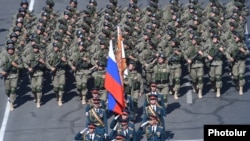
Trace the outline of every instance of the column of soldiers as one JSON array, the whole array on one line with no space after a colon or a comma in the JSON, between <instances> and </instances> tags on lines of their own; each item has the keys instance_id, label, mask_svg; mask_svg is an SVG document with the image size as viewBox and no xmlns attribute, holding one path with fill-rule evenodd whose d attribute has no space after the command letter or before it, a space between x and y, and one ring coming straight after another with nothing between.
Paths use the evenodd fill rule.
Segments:
<instances>
[{"instance_id":1,"label":"column of soldiers","mask_svg":"<svg viewBox=\"0 0 250 141\"><path fill-rule=\"evenodd\" d=\"M179 94L183 67L187 67L191 80L194 92L198 94L199 99L203 97L204 76L207 69L212 86L212 91L216 92L216 96L220 98L223 83L220 77L224 74L223 65L229 67L229 72L240 95L243 94L245 82L244 76L246 67L245 62L249 52L244 43L244 29L246 22L246 17L249 13L244 0L235 0L224 4L217 0L211 0L205 8L196 0L190 0L186 5L182 5L178 0L171 0L163 9L159 8L158 0L150 0L148 6L144 9L138 6L138 0L130 0L128 8L120 9L117 0L110 0L106 7L97 11L97 0L90 0L86 7L83 11L78 11L78 0L70 0L64 11L60 14L53 9L55 4L54 0L46 0L46 4L37 16L28 10L29 4L27 0L22 0L19 10L13 17L13 23L7 37L6 46L1 53L1 74L4 78L5 92L8 97L11 112L13 111L18 82L22 83L22 77L27 73L30 79L31 89L37 109L41 106L43 93L43 83L47 76L51 77L54 91L58 106L62 106L65 93L66 73L72 73L75 79L77 92L82 104L86 104L86 112L88 129L82 130L75 139L82 140L102 140L108 138L116 140L137 140L145 133L148 140L164 140L165 120L168 97L172 94L177 101ZM122 115L116 115L113 122L111 134L108 136L107 115L107 92L104 87L105 70L108 53L109 40L116 42L117 26L122 27L122 33L128 70L128 74L124 79L124 86L127 109L124 110ZM138 111L138 99L145 93L143 122L137 133L133 125L139 116ZM91 99L87 97L91 93Z\"/></svg>"}]
</instances>

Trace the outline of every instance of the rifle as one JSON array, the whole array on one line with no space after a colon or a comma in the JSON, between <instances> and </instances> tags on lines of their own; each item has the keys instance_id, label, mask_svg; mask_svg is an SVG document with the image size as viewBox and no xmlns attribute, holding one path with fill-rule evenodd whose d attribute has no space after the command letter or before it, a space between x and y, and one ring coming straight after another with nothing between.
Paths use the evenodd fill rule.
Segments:
<instances>
[{"instance_id":1,"label":"rifle","mask_svg":"<svg viewBox=\"0 0 250 141\"><path fill-rule=\"evenodd\" d=\"M40 64L40 62L38 60L35 65L32 66L34 67L29 66L31 67L33 71L31 72L28 71L27 74L32 75L34 75L32 74L36 71L34 70L37 70Z\"/></svg>"},{"instance_id":2,"label":"rifle","mask_svg":"<svg viewBox=\"0 0 250 141\"><path fill-rule=\"evenodd\" d=\"M7 66L3 68L3 71L8 73L12 67L11 61L10 63L9 63L4 66ZM0 75L0 79L1 79L5 78L1 73Z\"/></svg>"},{"instance_id":3,"label":"rifle","mask_svg":"<svg viewBox=\"0 0 250 141\"><path fill-rule=\"evenodd\" d=\"M54 68L57 69L58 67L62 62L61 58L55 65ZM56 71L57 70L53 71L50 71L51 74L54 75Z\"/></svg>"},{"instance_id":4,"label":"rifle","mask_svg":"<svg viewBox=\"0 0 250 141\"><path fill-rule=\"evenodd\" d=\"M220 48L218 48L215 53L212 57L212 60L209 60L210 64L209 67L211 65L214 60L219 54L221 52ZM224 50L224 47L223 48Z\"/></svg>"},{"instance_id":5,"label":"rifle","mask_svg":"<svg viewBox=\"0 0 250 141\"><path fill-rule=\"evenodd\" d=\"M192 65L195 60L197 60L197 59L200 55L198 52L200 51L197 52L196 53L190 60L191 60L190 67ZM206 46L205 48L201 50L203 52L210 46ZM188 63L187 62L187 64L188 64Z\"/></svg>"}]
</instances>

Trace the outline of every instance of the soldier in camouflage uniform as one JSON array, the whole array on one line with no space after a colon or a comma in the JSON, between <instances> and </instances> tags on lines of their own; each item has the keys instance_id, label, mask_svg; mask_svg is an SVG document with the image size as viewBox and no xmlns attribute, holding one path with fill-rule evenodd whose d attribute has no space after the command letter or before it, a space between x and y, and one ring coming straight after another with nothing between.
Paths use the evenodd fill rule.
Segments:
<instances>
[{"instance_id":1,"label":"soldier in camouflage uniform","mask_svg":"<svg viewBox=\"0 0 250 141\"><path fill-rule=\"evenodd\" d=\"M46 59L46 63L47 67L51 72L53 84L55 94L58 102L58 106L62 106L62 100L64 92L65 84L65 71L67 62L66 57L63 51L62 49L61 51L62 45L59 43L55 43L53 44L54 48L54 51L49 54Z\"/></svg>"},{"instance_id":2,"label":"soldier in camouflage uniform","mask_svg":"<svg viewBox=\"0 0 250 141\"><path fill-rule=\"evenodd\" d=\"M78 47L78 51L73 53L72 56L68 59L70 59L68 63L69 63L69 65L74 72L75 73L76 85L80 98L82 102L82 104L85 104L86 102L86 96L88 91L87 88L87 84L89 80L91 71L90 69L89 71L90 67L90 58L89 54L86 50L86 46L84 46L81 44L79 44Z\"/></svg>"},{"instance_id":3,"label":"soldier in camouflage uniform","mask_svg":"<svg viewBox=\"0 0 250 141\"><path fill-rule=\"evenodd\" d=\"M135 69L135 63L134 61L130 61L128 65L128 74L124 79L125 95L130 95L132 97L133 103L133 107L132 111L134 116L133 117L135 120L137 111L138 105L138 101L139 97L143 94L144 90L143 85L143 81L140 73L138 73Z\"/></svg>"},{"instance_id":4,"label":"soldier in camouflage uniform","mask_svg":"<svg viewBox=\"0 0 250 141\"><path fill-rule=\"evenodd\" d=\"M167 96L169 93L169 75L170 71L169 67L165 61L166 58L164 54L160 54L158 58L157 63L154 67L153 70L153 81L156 82L157 86L157 88L159 91L159 93L163 95L164 103L166 105L167 105L168 99L167 100Z\"/></svg>"},{"instance_id":5,"label":"soldier in camouflage uniform","mask_svg":"<svg viewBox=\"0 0 250 141\"><path fill-rule=\"evenodd\" d=\"M22 64L18 64L18 59L19 59L15 52L15 48L13 45L9 45L6 47L7 53L3 54L3 56L1 56L1 61L0 65L1 69L0 74L2 79L4 76L4 80L5 92L8 97L9 102L10 106L10 111L13 111L14 109L14 103L16 99L16 91L19 74L18 71L23 67Z\"/></svg>"},{"instance_id":6,"label":"soldier in camouflage uniform","mask_svg":"<svg viewBox=\"0 0 250 141\"><path fill-rule=\"evenodd\" d=\"M183 54L179 46L179 41L175 38L170 41L170 46L168 47L164 50L166 55L166 63L167 63L170 70L169 82L170 88L170 93L173 93L175 99L178 99L178 96L180 88L180 84L182 73L181 64L183 56Z\"/></svg>"},{"instance_id":7,"label":"soldier in camouflage uniform","mask_svg":"<svg viewBox=\"0 0 250 141\"><path fill-rule=\"evenodd\" d=\"M231 40L229 46L226 51L226 56L228 60L232 63L232 71L233 79L235 83L236 89L239 90L239 95L243 95L243 90L245 83L245 78L244 78L246 67L246 59L249 55L249 51L247 47L246 49L244 42L243 44L243 37L240 33L236 32L234 34L234 39Z\"/></svg>"},{"instance_id":8,"label":"soldier in camouflage uniform","mask_svg":"<svg viewBox=\"0 0 250 141\"><path fill-rule=\"evenodd\" d=\"M212 40L212 41L210 44L209 48L206 52L205 54L206 58L209 61L207 62L209 65L209 76L212 86L212 90L215 91L216 91L216 97L220 97L220 90L222 86L222 82L221 78L222 74L223 58L224 52L224 48L219 39L219 36L217 35L213 35Z\"/></svg>"},{"instance_id":9,"label":"soldier in camouflage uniform","mask_svg":"<svg viewBox=\"0 0 250 141\"><path fill-rule=\"evenodd\" d=\"M99 88L100 98L101 99L105 101L107 101L107 91L104 86L105 77L106 69L105 71L105 66L104 62L100 61L97 62L97 67L94 69L97 70L93 72L92 76L94 79L94 87L95 87Z\"/></svg>"},{"instance_id":10,"label":"soldier in camouflage uniform","mask_svg":"<svg viewBox=\"0 0 250 141\"><path fill-rule=\"evenodd\" d=\"M189 65L188 67L190 75L193 85L193 91L196 93L198 89L198 97L201 98L202 98L203 83L204 71L204 66L203 62L204 56L204 47L200 44L200 40L199 37L195 36L194 36L192 40L192 46L185 50L184 55L185 60L186 60Z\"/></svg>"},{"instance_id":11,"label":"soldier in camouflage uniform","mask_svg":"<svg viewBox=\"0 0 250 141\"><path fill-rule=\"evenodd\" d=\"M34 44L33 46L32 44L33 50L33 52L32 52L25 57L24 67L29 70L28 71L30 76L31 90L34 96L35 101L36 103L36 107L39 108L40 108L41 101L42 95L42 87L43 79L45 64L44 56L40 50L40 45Z\"/></svg>"}]
</instances>

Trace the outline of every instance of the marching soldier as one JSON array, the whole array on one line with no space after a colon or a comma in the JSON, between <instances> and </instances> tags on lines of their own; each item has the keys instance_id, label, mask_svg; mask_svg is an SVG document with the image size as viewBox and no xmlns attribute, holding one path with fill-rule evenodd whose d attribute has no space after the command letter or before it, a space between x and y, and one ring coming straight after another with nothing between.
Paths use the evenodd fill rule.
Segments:
<instances>
[{"instance_id":1,"label":"marching soldier","mask_svg":"<svg viewBox=\"0 0 250 141\"><path fill-rule=\"evenodd\" d=\"M5 92L8 97L8 99L10 107L10 111L13 111L14 109L14 103L16 99L16 91L19 74L19 69L23 68L22 64L18 64L18 57L15 53L15 48L13 45L9 45L6 47L7 53L3 54L2 59L1 57L1 62L0 66L1 68L0 72L1 78L5 78L4 79Z\"/></svg>"},{"instance_id":2,"label":"marching soldier","mask_svg":"<svg viewBox=\"0 0 250 141\"><path fill-rule=\"evenodd\" d=\"M76 85L82 104L85 104L86 102L87 88L87 84L89 80L91 71L89 69L91 64L90 63L89 55L87 51L86 50L86 46L83 46L82 42L81 41L78 45L78 51L73 54L68 63L71 68L75 73Z\"/></svg>"},{"instance_id":3,"label":"marching soldier","mask_svg":"<svg viewBox=\"0 0 250 141\"><path fill-rule=\"evenodd\" d=\"M158 117L154 115L150 115L149 120L150 121L145 122L142 124L137 132L138 140L141 140L141 136L144 134L146 135L147 141L164 141L166 137L165 136L165 131L163 127L159 125ZM149 124L149 125L146 124L150 123Z\"/></svg>"},{"instance_id":4,"label":"marching soldier","mask_svg":"<svg viewBox=\"0 0 250 141\"><path fill-rule=\"evenodd\" d=\"M35 44L31 47L33 47L33 52L27 55L24 63L24 67L29 70L28 71L30 76L31 89L34 96L35 101L36 103L36 107L39 108L40 108L42 93L42 86L44 71L45 65L44 56L40 50L40 45Z\"/></svg>"},{"instance_id":5,"label":"marching soldier","mask_svg":"<svg viewBox=\"0 0 250 141\"><path fill-rule=\"evenodd\" d=\"M217 35L213 35L213 37L212 41L208 50L205 54L208 54L204 56L206 56L209 64L209 77L212 85L212 89L215 93L216 90L216 97L220 97L220 90L222 86L222 82L221 78L222 74L223 58L224 52L224 48L220 42L219 41L219 36Z\"/></svg>"},{"instance_id":6,"label":"marching soldier","mask_svg":"<svg viewBox=\"0 0 250 141\"><path fill-rule=\"evenodd\" d=\"M67 62L66 57L62 50L61 51L62 45L59 43L55 43L53 44L54 48L54 52L50 53L46 60L46 64L48 69L51 71L53 84L55 94L58 102L58 106L62 106L62 100L64 92L65 84L65 71Z\"/></svg>"},{"instance_id":7,"label":"marching soldier","mask_svg":"<svg viewBox=\"0 0 250 141\"><path fill-rule=\"evenodd\" d=\"M237 32L234 33L234 38L229 45L229 46L226 51L226 56L228 60L232 63L232 76L235 83L236 89L239 90L239 95L243 95L243 88L245 84L244 73L245 75L246 65L246 59L249 54L249 52L248 48L245 47L245 44L243 44L243 38L241 34Z\"/></svg>"},{"instance_id":8,"label":"marching soldier","mask_svg":"<svg viewBox=\"0 0 250 141\"><path fill-rule=\"evenodd\" d=\"M185 54L184 57L189 65L188 67L190 76L192 80L193 86L193 91L196 93L198 90L198 97L201 98L202 98L203 83L204 71L204 66L203 62L204 56L204 52L206 49L205 47L205 49L201 46L199 37L195 35L192 39L192 46L185 50Z\"/></svg>"},{"instance_id":9,"label":"marching soldier","mask_svg":"<svg viewBox=\"0 0 250 141\"><path fill-rule=\"evenodd\" d=\"M182 72L181 64L183 56L183 54L179 47L179 41L176 40L178 39L172 39L170 43L171 46L166 48L165 50L165 54L167 54L166 63L167 63L170 70L169 82L170 86L170 92L171 94L173 90L174 98L174 99L178 99L178 94L179 94Z\"/></svg>"},{"instance_id":10,"label":"marching soldier","mask_svg":"<svg viewBox=\"0 0 250 141\"><path fill-rule=\"evenodd\" d=\"M94 79L94 86L99 88L99 90L100 98L105 101L107 101L107 92L104 86L105 75L106 71L105 70L105 66L104 62L98 61L97 63L97 67L93 69L97 70L95 71L94 72L92 75Z\"/></svg>"},{"instance_id":11,"label":"marching soldier","mask_svg":"<svg viewBox=\"0 0 250 141\"><path fill-rule=\"evenodd\" d=\"M153 71L153 79L157 84L157 88L159 91L159 93L163 95L164 102L166 105L168 101L167 96L169 93L169 75L170 71L168 66L165 61L166 60L165 55L161 53L158 58L158 63L154 66Z\"/></svg>"},{"instance_id":12,"label":"marching soldier","mask_svg":"<svg viewBox=\"0 0 250 141\"><path fill-rule=\"evenodd\" d=\"M76 141L101 141L104 140L100 137L102 136L100 136L95 133L96 127L96 125L92 123L89 123L87 128L84 128L83 130L76 134L75 138L73 139Z\"/></svg>"},{"instance_id":13,"label":"marching soldier","mask_svg":"<svg viewBox=\"0 0 250 141\"><path fill-rule=\"evenodd\" d=\"M108 136L107 116L105 109L100 108L100 99L95 99L94 102L94 107L89 110L88 112L87 121L86 120L87 125L90 123L92 123L96 125L96 134L100 135L100 136L105 138L106 140Z\"/></svg>"},{"instance_id":14,"label":"marching soldier","mask_svg":"<svg viewBox=\"0 0 250 141\"><path fill-rule=\"evenodd\" d=\"M125 76L124 83L125 89L125 93L126 95L130 95L132 98L133 103L133 108L132 110L133 114L133 118L135 119L137 114L138 102L139 97L143 94L143 81L140 73L138 73L135 69L135 62L131 60L128 65L128 74L129 75Z\"/></svg>"}]
</instances>

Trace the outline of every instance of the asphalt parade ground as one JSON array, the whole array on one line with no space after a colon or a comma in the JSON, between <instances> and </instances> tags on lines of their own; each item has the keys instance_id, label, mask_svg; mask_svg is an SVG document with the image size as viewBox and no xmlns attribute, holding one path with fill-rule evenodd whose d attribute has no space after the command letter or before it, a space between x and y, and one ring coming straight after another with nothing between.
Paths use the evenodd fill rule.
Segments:
<instances>
[{"instance_id":1,"label":"asphalt parade ground","mask_svg":"<svg viewBox=\"0 0 250 141\"><path fill-rule=\"evenodd\" d=\"M7 97L4 92L3 80L0 80L0 124L1 128L0 135L0 141L73 141L76 134L81 130L86 127L85 122L85 106L81 104L75 88L75 82L71 74L67 74L66 79L66 92L62 107L58 107L56 99L52 89L51 81L48 75L44 82L42 103L41 108L37 109L30 91L28 78L25 76L17 91L17 98L14 112L8 112ZM189 79L188 75L184 75L182 79L182 83L179 100L175 100L171 94L169 97L169 104L167 108L167 115L165 119L165 123L167 138L166 140L175 141L185 141L183 140L196 141L203 140L203 126L209 124L250 124L250 90L250 63L248 58L246 72L245 76L246 82L244 93L241 97L235 89L230 77L227 72L222 76L223 84L221 97L217 98L214 93L210 92L210 83L206 74L205 79L205 86L202 99L199 99L197 95L192 92L192 88ZM17 12L20 5L20 1L14 0L0 0L0 43L1 49L5 44L6 40L6 36L12 23L12 16ZM39 0L29 0L34 2L31 9L33 9L35 14L39 14L45 4L45 1ZM55 10L63 11L68 4L69 0L55 0ZM83 10L88 2L88 0L78 0L78 9ZM108 0L97 0L99 9L106 6ZM139 100L139 114L142 114L142 106L144 99L143 95ZM118 4L125 8L128 4L128 0L120 0ZM139 0L139 5L142 7L148 4L148 0ZM159 5L163 6L167 4L169 0L159 0ZM137 130L139 128L141 119L139 117L135 126ZM179 0L184 4L188 2L188 0ZM109 124L112 118L113 117L109 117ZM246 24L250 27L249 22Z\"/></svg>"}]
</instances>

